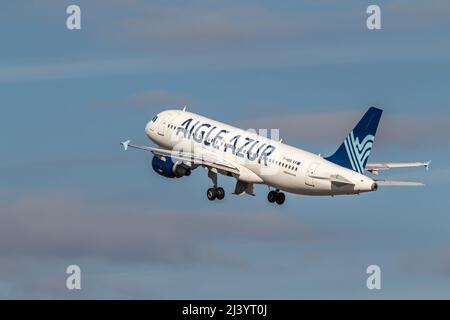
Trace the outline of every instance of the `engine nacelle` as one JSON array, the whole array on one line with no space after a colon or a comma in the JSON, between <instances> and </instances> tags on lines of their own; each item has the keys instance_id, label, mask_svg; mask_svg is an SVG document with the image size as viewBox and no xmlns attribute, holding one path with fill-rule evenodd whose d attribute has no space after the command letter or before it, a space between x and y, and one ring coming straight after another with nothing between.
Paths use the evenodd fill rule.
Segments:
<instances>
[{"instance_id":1,"label":"engine nacelle","mask_svg":"<svg viewBox=\"0 0 450 320\"><path fill-rule=\"evenodd\" d=\"M160 156L154 156L152 160L152 168L159 174L165 177L172 178L179 178L183 176L189 176L191 173L191 169L187 166L181 163L174 162L171 157Z\"/></svg>"}]
</instances>

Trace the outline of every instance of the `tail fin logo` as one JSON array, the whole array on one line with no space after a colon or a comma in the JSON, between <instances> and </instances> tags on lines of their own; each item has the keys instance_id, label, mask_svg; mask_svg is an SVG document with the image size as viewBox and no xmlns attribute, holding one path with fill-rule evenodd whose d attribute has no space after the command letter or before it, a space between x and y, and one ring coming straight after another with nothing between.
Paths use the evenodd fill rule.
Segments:
<instances>
[{"instance_id":1,"label":"tail fin logo","mask_svg":"<svg viewBox=\"0 0 450 320\"><path fill-rule=\"evenodd\" d=\"M370 154L374 140L374 135L366 135L362 142L360 142L358 137L354 137L353 130L345 140L344 143L347 154L353 169L353 170L363 174L364 171L364 167Z\"/></svg>"},{"instance_id":2,"label":"tail fin logo","mask_svg":"<svg viewBox=\"0 0 450 320\"><path fill-rule=\"evenodd\" d=\"M382 110L374 107L371 107L364 115L355 127L346 138L336 151L335 153L325 159L339 165L363 174L369 156L374 142L374 139L382 112Z\"/></svg>"}]
</instances>

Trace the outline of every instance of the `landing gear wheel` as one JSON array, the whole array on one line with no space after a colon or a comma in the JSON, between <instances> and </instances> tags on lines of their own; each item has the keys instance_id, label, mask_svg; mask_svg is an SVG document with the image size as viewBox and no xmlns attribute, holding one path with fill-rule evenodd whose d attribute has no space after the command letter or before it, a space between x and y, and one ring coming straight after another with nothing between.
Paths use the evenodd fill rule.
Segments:
<instances>
[{"instance_id":1,"label":"landing gear wheel","mask_svg":"<svg viewBox=\"0 0 450 320\"><path fill-rule=\"evenodd\" d=\"M285 194L281 192L280 192L278 193L277 194L276 199L276 203L279 205L283 204L285 201Z\"/></svg>"},{"instance_id":2,"label":"landing gear wheel","mask_svg":"<svg viewBox=\"0 0 450 320\"><path fill-rule=\"evenodd\" d=\"M217 196L217 192L216 189L212 188L209 188L207 191L207 198L211 201L215 200Z\"/></svg>"},{"instance_id":3,"label":"landing gear wheel","mask_svg":"<svg viewBox=\"0 0 450 320\"><path fill-rule=\"evenodd\" d=\"M270 203L274 203L276 201L277 197L277 192L273 190L269 192L267 198Z\"/></svg>"},{"instance_id":4,"label":"landing gear wheel","mask_svg":"<svg viewBox=\"0 0 450 320\"><path fill-rule=\"evenodd\" d=\"M215 189L216 193L217 199L220 200L224 199L225 196L225 192L223 188L220 187Z\"/></svg>"}]
</instances>

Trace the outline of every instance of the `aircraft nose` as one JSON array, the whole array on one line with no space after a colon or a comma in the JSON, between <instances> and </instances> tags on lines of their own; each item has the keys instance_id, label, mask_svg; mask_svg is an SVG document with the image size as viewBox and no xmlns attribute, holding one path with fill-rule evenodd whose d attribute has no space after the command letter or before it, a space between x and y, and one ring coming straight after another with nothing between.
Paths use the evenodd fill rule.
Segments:
<instances>
[{"instance_id":1,"label":"aircraft nose","mask_svg":"<svg viewBox=\"0 0 450 320\"><path fill-rule=\"evenodd\" d=\"M146 124L145 129L145 133L149 136L153 130L153 125L152 121L150 121Z\"/></svg>"}]
</instances>

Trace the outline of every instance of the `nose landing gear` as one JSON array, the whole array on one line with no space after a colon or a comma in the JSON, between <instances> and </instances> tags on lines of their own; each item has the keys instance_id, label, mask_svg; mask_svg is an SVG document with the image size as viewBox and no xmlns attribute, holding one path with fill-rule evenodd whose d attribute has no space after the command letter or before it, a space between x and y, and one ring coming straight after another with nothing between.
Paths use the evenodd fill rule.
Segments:
<instances>
[{"instance_id":1,"label":"nose landing gear","mask_svg":"<svg viewBox=\"0 0 450 320\"><path fill-rule=\"evenodd\" d=\"M279 191L280 190L271 190L268 194L267 198L270 203L274 203L275 202L280 205L284 203L285 201L285 195L284 193Z\"/></svg>"}]
</instances>

